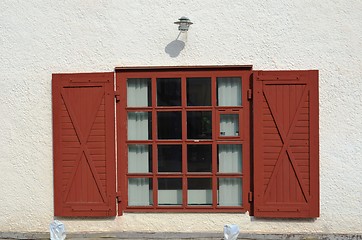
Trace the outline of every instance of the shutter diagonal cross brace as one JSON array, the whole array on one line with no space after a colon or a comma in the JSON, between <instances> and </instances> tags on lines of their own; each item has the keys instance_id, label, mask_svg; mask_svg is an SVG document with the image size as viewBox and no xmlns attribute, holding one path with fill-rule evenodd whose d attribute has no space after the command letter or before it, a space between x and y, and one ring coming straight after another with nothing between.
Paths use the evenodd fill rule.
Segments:
<instances>
[{"instance_id":1,"label":"shutter diagonal cross brace","mask_svg":"<svg viewBox=\"0 0 362 240\"><path fill-rule=\"evenodd\" d=\"M281 141L284 143L279 154L277 161L270 178L272 180L268 184L265 190L265 193L269 192L273 182L274 182L276 177L277 171L281 166L282 162L281 160L284 155L288 154L290 161L297 178L298 183L300 186L304 197L307 203L309 199L309 195L306 190L301 180L301 175L298 168L291 150L290 151L289 142L290 140L297 121L297 117L302 107L301 107L309 91L308 85L306 86L301 97L297 106L297 111L296 111L289 129L287 134L285 134L281 127L280 121L273 106L270 103L269 94L267 94L268 91L265 87L264 92L264 96L272 114L275 123L277 128L280 135Z\"/></svg>"},{"instance_id":2,"label":"shutter diagonal cross brace","mask_svg":"<svg viewBox=\"0 0 362 240\"><path fill-rule=\"evenodd\" d=\"M79 140L80 146L79 152L77 155L75 167L74 167L67 185L66 188L63 200L65 201L70 191L71 185L73 181L81 161L81 158L84 153L97 186L101 195L103 202L106 202L106 197L101 182L91 159L91 156L88 149L86 145L86 141L90 133L91 128L87 131L85 136L83 136L80 130L79 125L76 118L73 110L64 91L62 90L61 94L70 117L74 128ZM94 122L96 115L98 111L97 107L92 114L92 123ZM96 105L99 106L102 100L104 95L102 93L102 97L99 98L100 100L99 104Z\"/></svg>"}]
</instances>

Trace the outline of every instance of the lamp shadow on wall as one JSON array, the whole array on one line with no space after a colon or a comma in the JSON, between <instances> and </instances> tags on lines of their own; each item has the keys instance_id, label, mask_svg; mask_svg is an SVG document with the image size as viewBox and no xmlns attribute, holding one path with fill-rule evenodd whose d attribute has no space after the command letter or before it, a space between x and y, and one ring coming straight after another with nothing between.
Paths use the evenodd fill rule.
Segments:
<instances>
[{"instance_id":1,"label":"lamp shadow on wall","mask_svg":"<svg viewBox=\"0 0 362 240\"><path fill-rule=\"evenodd\" d=\"M180 38L181 32L180 32L175 40L174 40L168 44L167 45L165 48L165 52L171 57L174 58L178 56L184 48L185 46L185 42L178 39Z\"/></svg>"}]
</instances>

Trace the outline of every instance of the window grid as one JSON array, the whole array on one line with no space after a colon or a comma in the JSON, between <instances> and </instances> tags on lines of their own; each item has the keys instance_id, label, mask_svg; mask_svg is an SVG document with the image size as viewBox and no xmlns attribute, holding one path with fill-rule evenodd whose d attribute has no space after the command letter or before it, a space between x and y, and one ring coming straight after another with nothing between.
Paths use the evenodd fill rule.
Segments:
<instances>
[{"instance_id":1,"label":"window grid","mask_svg":"<svg viewBox=\"0 0 362 240\"><path fill-rule=\"evenodd\" d=\"M126 211L147 210L153 210L160 211L169 209L196 212L199 210L228 212L231 211L239 211L245 208L246 202L244 197L245 193L244 189L246 188L243 173L218 173L217 158L218 153L217 148L218 144L244 144L246 139L241 139L241 136L223 139L219 135L219 113L226 110L228 111L239 112L239 119L243 118L240 112L245 106L238 106L232 107L228 106L224 107L217 106L217 77L228 75L224 73L213 73L209 72L201 75L201 77L211 77L211 106L187 106L187 95L186 91L187 85L187 78L191 78L195 75L181 76L182 74L175 76L171 74L162 77L181 77L181 106L157 106L157 92L156 88L158 75L149 76L141 76L144 78L151 78L151 106L139 107L129 107L125 106L126 113L136 111L144 111L152 113L152 139L142 141L126 140L126 145L131 144L152 144L152 173L126 173L125 179L127 183L129 178L151 178L153 187L153 206L137 206L135 207L124 205ZM160 144L180 144L182 147L182 172L178 173L158 173L158 165L157 146ZM210 144L212 147L212 171L208 173L187 172L187 146L191 144L195 145L200 144ZM204 139L196 140L187 139L187 113L194 111L211 111L212 131L212 135L211 139ZM157 138L157 113L166 111L181 111L182 125L181 139L166 140ZM159 179L164 179L167 178L182 178L182 206L157 206L158 196L157 192ZM188 205L187 201L188 181L191 178L211 178L212 184L212 205L208 206L196 206ZM218 182L223 178L234 178L241 179L242 183L242 206L218 206ZM128 76L123 77L123 86L125 88ZM242 161L242 165L246 160L243 155ZM242 131L241 121L238 127ZM237 75L243 80L242 74ZM244 99L242 104L245 105Z\"/></svg>"}]
</instances>

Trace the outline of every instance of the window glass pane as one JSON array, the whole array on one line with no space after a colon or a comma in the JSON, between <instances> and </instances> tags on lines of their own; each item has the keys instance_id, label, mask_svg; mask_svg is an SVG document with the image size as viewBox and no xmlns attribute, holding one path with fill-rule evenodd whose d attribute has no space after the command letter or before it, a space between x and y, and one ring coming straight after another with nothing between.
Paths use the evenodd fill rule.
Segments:
<instances>
[{"instance_id":1,"label":"window glass pane","mask_svg":"<svg viewBox=\"0 0 362 240\"><path fill-rule=\"evenodd\" d=\"M219 178L218 181L218 205L221 206L241 206L242 204L242 180L237 178Z\"/></svg>"},{"instance_id":2,"label":"window glass pane","mask_svg":"<svg viewBox=\"0 0 362 240\"><path fill-rule=\"evenodd\" d=\"M212 166L212 145L188 145L187 148L187 164L188 172L211 172Z\"/></svg>"},{"instance_id":3,"label":"window glass pane","mask_svg":"<svg viewBox=\"0 0 362 240\"><path fill-rule=\"evenodd\" d=\"M152 179L146 178L129 178L128 181L128 205L131 206L144 206L153 205L152 190L153 189L152 184Z\"/></svg>"},{"instance_id":4,"label":"window glass pane","mask_svg":"<svg viewBox=\"0 0 362 240\"><path fill-rule=\"evenodd\" d=\"M182 112L158 112L157 115L158 136L158 139L181 139L182 134L181 113Z\"/></svg>"},{"instance_id":5,"label":"window glass pane","mask_svg":"<svg viewBox=\"0 0 362 240\"><path fill-rule=\"evenodd\" d=\"M181 106L181 79L179 78L158 78L157 81L157 106Z\"/></svg>"},{"instance_id":6,"label":"window glass pane","mask_svg":"<svg viewBox=\"0 0 362 240\"><path fill-rule=\"evenodd\" d=\"M227 173L241 173L242 171L242 146L237 144L222 144L218 145L218 172Z\"/></svg>"},{"instance_id":7,"label":"window glass pane","mask_svg":"<svg viewBox=\"0 0 362 240\"><path fill-rule=\"evenodd\" d=\"M148 145L129 145L128 148L128 172L131 173L145 173L152 172L152 146Z\"/></svg>"},{"instance_id":8,"label":"window glass pane","mask_svg":"<svg viewBox=\"0 0 362 240\"><path fill-rule=\"evenodd\" d=\"M162 178L158 180L158 205L181 205L182 203L182 179L178 178Z\"/></svg>"},{"instance_id":9,"label":"window glass pane","mask_svg":"<svg viewBox=\"0 0 362 240\"><path fill-rule=\"evenodd\" d=\"M132 107L144 107L151 106L151 79L147 78L129 78L131 79L127 79L127 106Z\"/></svg>"},{"instance_id":10,"label":"window glass pane","mask_svg":"<svg viewBox=\"0 0 362 240\"><path fill-rule=\"evenodd\" d=\"M218 77L217 80L218 103L218 106L241 106L242 102L241 93L241 78L239 77Z\"/></svg>"},{"instance_id":11,"label":"window glass pane","mask_svg":"<svg viewBox=\"0 0 362 240\"><path fill-rule=\"evenodd\" d=\"M220 117L220 136L239 136L239 115L237 114L221 114Z\"/></svg>"},{"instance_id":12,"label":"window glass pane","mask_svg":"<svg viewBox=\"0 0 362 240\"><path fill-rule=\"evenodd\" d=\"M181 172L182 170L182 146L180 145L158 145L158 171L161 172Z\"/></svg>"},{"instance_id":13,"label":"window glass pane","mask_svg":"<svg viewBox=\"0 0 362 240\"><path fill-rule=\"evenodd\" d=\"M211 139L212 137L212 116L211 111L189 111L191 112L187 112L187 138L190 139Z\"/></svg>"},{"instance_id":14,"label":"window glass pane","mask_svg":"<svg viewBox=\"0 0 362 240\"><path fill-rule=\"evenodd\" d=\"M187 78L187 105L190 106L211 106L211 79L209 78Z\"/></svg>"},{"instance_id":15,"label":"window glass pane","mask_svg":"<svg viewBox=\"0 0 362 240\"><path fill-rule=\"evenodd\" d=\"M189 178L188 181L188 195L187 197L188 201L188 205L211 205L212 203L212 183L211 178Z\"/></svg>"},{"instance_id":16,"label":"window glass pane","mask_svg":"<svg viewBox=\"0 0 362 240\"><path fill-rule=\"evenodd\" d=\"M151 119L152 116L150 112L128 112L128 140L148 140L152 138L152 124Z\"/></svg>"}]
</instances>

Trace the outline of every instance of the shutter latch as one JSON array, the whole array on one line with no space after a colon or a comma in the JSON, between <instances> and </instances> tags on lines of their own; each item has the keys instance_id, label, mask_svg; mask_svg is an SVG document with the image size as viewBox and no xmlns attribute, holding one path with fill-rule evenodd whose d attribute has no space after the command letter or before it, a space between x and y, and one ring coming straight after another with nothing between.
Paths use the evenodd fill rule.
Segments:
<instances>
[{"instance_id":1,"label":"shutter latch","mask_svg":"<svg viewBox=\"0 0 362 240\"><path fill-rule=\"evenodd\" d=\"M253 193L252 192L248 192L248 201L251 202L253 201Z\"/></svg>"},{"instance_id":2,"label":"shutter latch","mask_svg":"<svg viewBox=\"0 0 362 240\"><path fill-rule=\"evenodd\" d=\"M252 89L248 89L247 92L247 98L248 100L252 100Z\"/></svg>"},{"instance_id":3,"label":"shutter latch","mask_svg":"<svg viewBox=\"0 0 362 240\"><path fill-rule=\"evenodd\" d=\"M115 94L116 102L119 102L120 100L120 92L119 91L115 91L114 94Z\"/></svg>"},{"instance_id":4,"label":"shutter latch","mask_svg":"<svg viewBox=\"0 0 362 240\"><path fill-rule=\"evenodd\" d=\"M120 192L116 192L116 198L118 203L122 202L121 201L121 196Z\"/></svg>"}]
</instances>

